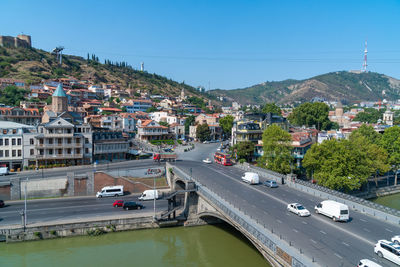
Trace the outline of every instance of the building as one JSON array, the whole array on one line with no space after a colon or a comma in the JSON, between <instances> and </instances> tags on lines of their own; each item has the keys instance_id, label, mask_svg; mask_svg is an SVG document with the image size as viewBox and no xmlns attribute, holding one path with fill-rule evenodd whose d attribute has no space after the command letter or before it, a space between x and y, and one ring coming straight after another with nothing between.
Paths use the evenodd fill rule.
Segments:
<instances>
[{"instance_id":1,"label":"building","mask_svg":"<svg viewBox=\"0 0 400 267\"><path fill-rule=\"evenodd\" d=\"M16 37L8 36L0 36L0 46L7 47L19 48L20 47L27 48L31 48L32 44L31 43L31 36L21 34Z\"/></svg>"},{"instance_id":2,"label":"building","mask_svg":"<svg viewBox=\"0 0 400 267\"><path fill-rule=\"evenodd\" d=\"M158 123L152 120L145 120L141 121L140 119L138 128L137 139L139 139L144 141L159 140L164 140L169 139L170 136L168 131L168 127L164 126L162 126Z\"/></svg>"},{"instance_id":3,"label":"building","mask_svg":"<svg viewBox=\"0 0 400 267\"><path fill-rule=\"evenodd\" d=\"M152 102L151 100L141 99L134 99L129 102L131 103L123 104L122 106L126 107L126 111L129 113L134 113L139 111L144 112L146 112L151 106L152 108Z\"/></svg>"},{"instance_id":4,"label":"building","mask_svg":"<svg viewBox=\"0 0 400 267\"><path fill-rule=\"evenodd\" d=\"M29 108L9 107L0 107L0 120L15 122L17 123L31 125L37 125L39 124L41 120L41 116L38 109L36 108Z\"/></svg>"},{"instance_id":5,"label":"building","mask_svg":"<svg viewBox=\"0 0 400 267\"><path fill-rule=\"evenodd\" d=\"M61 113L67 111L68 111L68 99L67 95L63 89L61 82L57 87L52 96L52 111L56 113Z\"/></svg>"},{"instance_id":6,"label":"building","mask_svg":"<svg viewBox=\"0 0 400 267\"><path fill-rule=\"evenodd\" d=\"M60 116L48 122L40 125L39 125L35 143L36 150L35 154L36 158L36 166L55 164L75 165L90 164L92 160L92 133L90 125L86 124L80 125L75 125Z\"/></svg>"},{"instance_id":7,"label":"building","mask_svg":"<svg viewBox=\"0 0 400 267\"><path fill-rule=\"evenodd\" d=\"M171 126L169 127L171 132L175 137L175 139L185 139L185 126L178 123L174 123L169 125Z\"/></svg>"},{"instance_id":8,"label":"building","mask_svg":"<svg viewBox=\"0 0 400 267\"><path fill-rule=\"evenodd\" d=\"M219 122L219 116L215 116L212 114L200 114L195 118L195 122L198 124L202 124L207 123L208 125L215 124Z\"/></svg>"},{"instance_id":9,"label":"building","mask_svg":"<svg viewBox=\"0 0 400 267\"><path fill-rule=\"evenodd\" d=\"M9 170L22 170L23 166L27 166L27 162L23 162L25 158L33 157L35 155L31 155L24 150L24 146L27 142L27 147L30 152L29 147L34 148L33 144L29 143L30 137L29 139L30 134L36 134L36 129L32 126L17 123L9 121L0 121L0 164L9 168Z\"/></svg>"},{"instance_id":10,"label":"building","mask_svg":"<svg viewBox=\"0 0 400 267\"><path fill-rule=\"evenodd\" d=\"M105 129L95 128L93 134L93 161L98 163L105 162L109 162L118 161L126 159L126 155L129 149L129 144L127 140L123 136L122 131L112 131Z\"/></svg>"},{"instance_id":11,"label":"building","mask_svg":"<svg viewBox=\"0 0 400 267\"><path fill-rule=\"evenodd\" d=\"M262 126L260 122L248 121L234 121L231 134L231 146L233 146L238 143L240 142L249 141L254 142L252 143L257 144L259 140L262 140L262 136L263 132Z\"/></svg>"},{"instance_id":12,"label":"building","mask_svg":"<svg viewBox=\"0 0 400 267\"><path fill-rule=\"evenodd\" d=\"M388 125L391 126L393 126L393 121L394 113L392 111L388 110L387 109L383 115L383 122Z\"/></svg>"},{"instance_id":13,"label":"building","mask_svg":"<svg viewBox=\"0 0 400 267\"><path fill-rule=\"evenodd\" d=\"M298 132L290 133L292 137L292 145L293 149L292 154L295 160L297 166L299 169L302 165L302 161L307 151L311 146L313 144L312 139L311 133L307 132Z\"/></svg>"}]
</instances>

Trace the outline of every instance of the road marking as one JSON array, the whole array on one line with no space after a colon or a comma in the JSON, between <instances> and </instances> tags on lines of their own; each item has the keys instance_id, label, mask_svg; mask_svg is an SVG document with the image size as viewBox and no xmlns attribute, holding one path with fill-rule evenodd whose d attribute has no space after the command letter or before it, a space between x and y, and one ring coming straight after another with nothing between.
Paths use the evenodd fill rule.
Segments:
<instances>
[{"instance_id":1,"label":"road marking","mask_svg":"<svg viewBox=\"0 0 400 267\"><path fill-rule=\"evenodd\" d=\"M393 233L393 231L389 229L385 228L386 231Z\"/></svg>"},{"instance_id":2,"label":"road marking","mask_svg":"<svg viewBox=\"0 0 400 267\"><path fill-rule=\"evenodd\" d=\"M297 233L300 232L296 229L291 229L295 232Z\"/></svg>"},{"instance_id":3,"label":"road marking","mask_svg":"<svg viewBox=\"0 0 400 267\"><path fill-rule=\"evenodd\" d=\"M359 219L362 220L360 221L367 222L367 220L363 219Z\"/></svg>"},{"instance_id":4,"label":"road marking","mask_svg":"<svg viewBox=\"0 0 400 267\"><path fill-rule=\"evenodd\" d=\"M277 221L278 223L282 223L282 220L281 222L278 218Z\"/></svg>"},{"instance_id":5,"label":"road marking","mask_svg":"<svg viewBox=\"0 0 400 267\"><path fill-rule=\"evenodd\" d=\"M315 241L316 240L311 239L309 240L311 241L316 244L318 243Z\"/></svg>"},{"instance_id":6,"label":"road marking","mask_svg":"<svg viewBox=\"0 0 400 267\"><path fill-rule=\"evenodd\" d=\"M343 259L343 257L336 253L334 253L334 255L341 259Z\"/></svg>"},{"instance_id":7,"label":"road marking","mask_svg":"<svg viewBox=\"0 0 400 267\"><path fill-rule=\"evenodd\" d=\"M303 221L301 222L304 224L309 224L307 222Z\"/></svg>"},{"instance_id":8,"label":"road marking","mask_svg":"<svg viewBox=\"0 0 400 267\"><path fill-rule=\"evenodd\" d=\"M350 245L344 242L341 243L348 247L350 246Z\"/></svg>"},{"instance_id":9,"label":"road marking","mask_svg":"<svg viewBox=\"0 0 400 267\"><path fill-rule=\"evenodd\" d=\"M327 234L327 233L321 230L320 229L320 233L321 233L325 235Z\"/></svg>"},{"instance_id":10,"label":"road marking","mask_svg":"<svg viewBox=\"0 0 400 267\"><path fill-rule=\"evenodd\" d=\"M369 229L365 228L362 229L367 232L371 232Z\"/></svg>"}]
</instances>

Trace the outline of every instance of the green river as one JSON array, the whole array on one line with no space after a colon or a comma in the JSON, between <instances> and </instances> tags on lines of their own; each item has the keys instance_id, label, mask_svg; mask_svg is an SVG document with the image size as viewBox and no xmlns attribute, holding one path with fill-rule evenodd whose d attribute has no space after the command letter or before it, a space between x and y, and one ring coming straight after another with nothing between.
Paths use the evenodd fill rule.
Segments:
<instances>
[{"instance_id":1,"label":"green river","mask_svg":"<svg viewBox=\"0 0 400 267\"><path fill-rule=\"evenodd\" d=\"M253 266L270 266L257 250L242 236L228 225L207 225L196 227L181 227L141 230L106 234L101 236L92 237L86 236L8 244L0 243L0 266L38 266L42 267L53 266L59 267L64 266L72 267L85 266L141 266L145 267L162 266Z\"/></svg>"},{"instance_id":2,"label":"green river","mask_svg":"<svg viewBox=\"0 0 400 267\"><path fill-rule=\"evenodd\" d=\"M400 193L395 194L386 196L379 197L375 199L371 199L371 201L375 202L388 207L400 210Z\"/></svg>"}]
</instances>

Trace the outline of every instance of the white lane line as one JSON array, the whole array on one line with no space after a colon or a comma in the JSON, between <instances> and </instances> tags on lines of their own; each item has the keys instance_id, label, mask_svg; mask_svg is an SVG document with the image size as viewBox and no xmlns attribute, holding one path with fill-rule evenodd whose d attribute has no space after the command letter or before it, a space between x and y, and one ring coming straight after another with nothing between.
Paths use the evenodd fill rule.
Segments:
<instances>
[{"instance_id":1,"label":"white lane line","mask_svg":"<svg viewBox=\"0 0 400 267\"><path fill-rule=\"evenodd\" d=\"M393 233L393 231L389 229L385 228L386 231Z\"/></svg>"},{"instance_id":2,"label":"white lane line","mask_svg":"<svg viewBox=\"0 0 400 267\"><path fill-rule=\"evenodd\" d=\"M309 224L307 222L303 221L301 222L304 224Z\"/></svg>"},{"instance_id":3,"label":"white lane line","mask_svg":"<svg viewBox=\"0 0 400 267\"><path fill-rule=\"evenodd\" d=\"M359 219L362 220L360 221L367 222L367 220L363 219Z\"/></svg>"},{"instance_id":4,"label":"white lane line","mask_svg":"<svg viewBox=\"0 0 400 267\"><path fill-rule=\"evenodd\" d=\"M315 240L311 239L309 240L312 241L314 244L318 244L317 243Z\"/></svg>"},{"instance_id":5,"label":"white lane line","mask_svg":"<svg viewBox=\"0 0 400 267\"><path fill-rule=\"evenodd\" d=\"M321 233L325 235L327 234L327 233L321 230L320 229L320 233Z\"/></svg>"},{"instance_id":6,"label":"white lane line","mask_svg":"<svg viewBox=\"0 0 400 267\"><path fill-rule=\"evenodd\" d=\"M343 259L343 257L336 253L334 253L334 255L341 259Z\"/></svg>"},{"instance_id":7,"label":"white lane line","mask_svg":"<svg viewBox=\"0 0 400 267\"><path fill-rule=\"evenodd\" d=\"M295 232L297 233L300 232L296 229L291 229Z\"/></svg>"},{"instance_id":8,"label":"white lane line","mask_svg":"<svg viewBox=\"0 0 400 267\"><path fill-rule=\"evenodd\" d=\"M350 245L344 242L341 243L348 247L350 246Z\"/></svg>"},{"instance_id":9,"label":"white lane line","mask_svg":"<svg viewBox=\"0 0 400 267\"><path fill-rule=\"evenodd\" d=\"M369 229L365 228L362 229L367 232L371 232Z\"/></svg>"},{"instance_id":10,"label":"white lane line","mask_svg":"<svg viewBox=\"0 0 400 267\"><path fill-rule=\"evenodd\" d=\"M281 220L277 219L277 222L281 224L283 222Z\"/></svg>"}]
</instances>

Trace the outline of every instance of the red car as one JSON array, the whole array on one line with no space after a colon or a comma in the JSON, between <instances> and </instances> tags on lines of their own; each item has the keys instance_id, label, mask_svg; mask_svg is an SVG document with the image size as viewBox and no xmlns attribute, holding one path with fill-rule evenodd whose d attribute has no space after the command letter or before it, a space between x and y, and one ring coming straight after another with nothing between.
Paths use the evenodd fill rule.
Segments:
<instances>
[{"instance_id":1,"label":"red car","mask_svg":"<svg viewBox=\"0 0 400 267\"><path fill-rule=\"evenodd\" d=\"M122 207L124 203L124 201L122 200L116 200L115 202L114 200L113 207Z\"/></svg>"}]
</instances>

